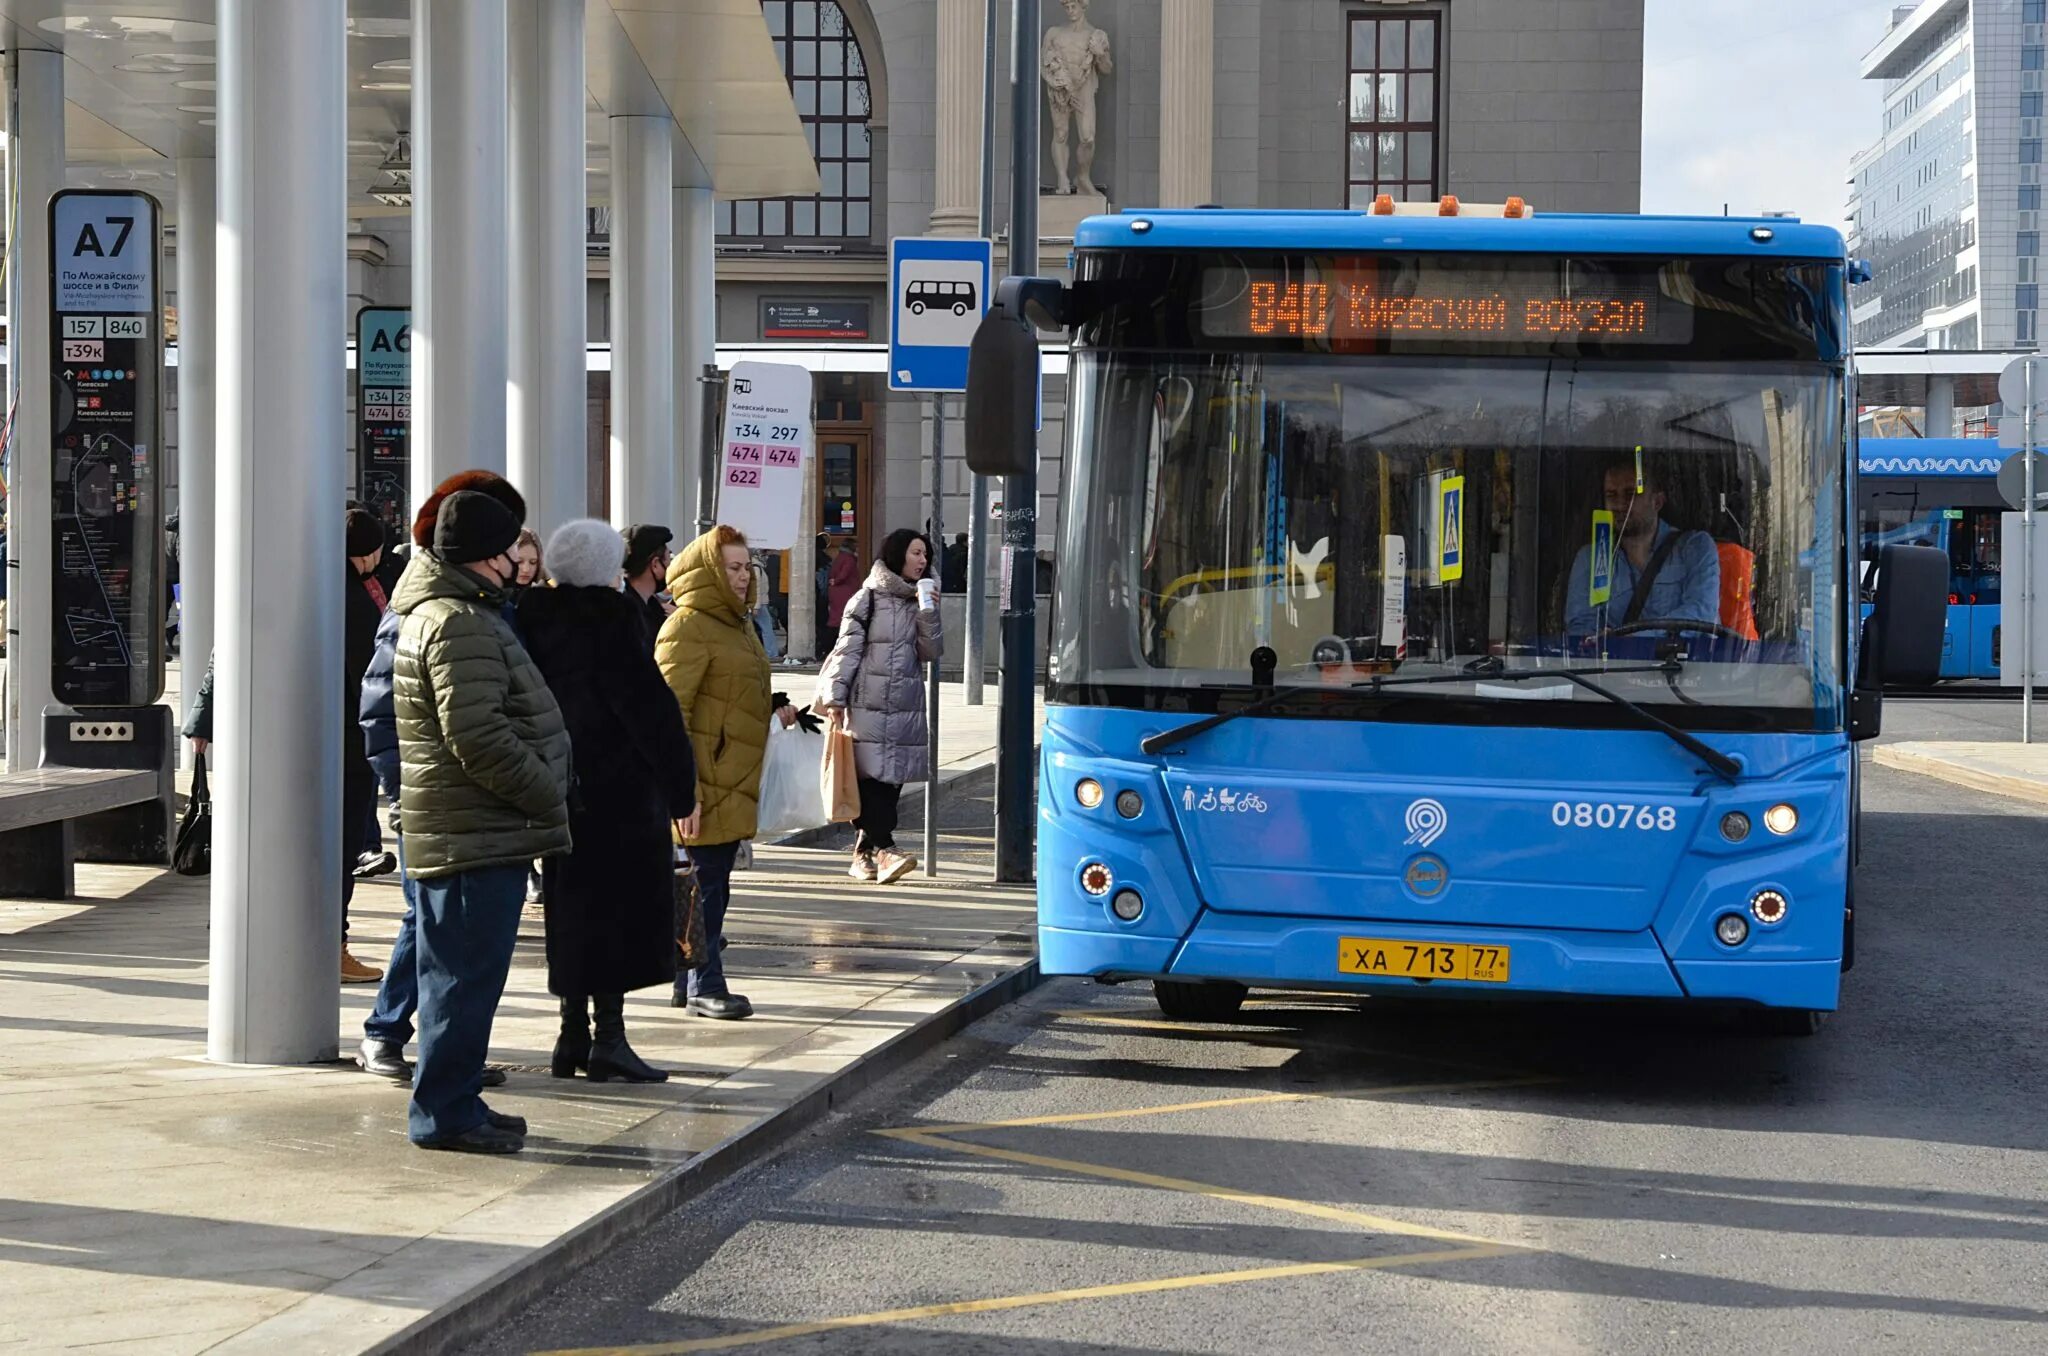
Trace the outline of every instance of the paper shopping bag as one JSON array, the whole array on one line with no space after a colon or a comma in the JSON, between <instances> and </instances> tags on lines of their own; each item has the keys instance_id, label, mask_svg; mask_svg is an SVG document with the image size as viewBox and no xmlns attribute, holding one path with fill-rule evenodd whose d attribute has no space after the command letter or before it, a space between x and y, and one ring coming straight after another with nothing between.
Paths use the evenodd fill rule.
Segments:
<instances>
[{"instance_id":1,"label":"paper shopping bag","mask_svg":"<svg viewBox=\"0 0 2048 1356\"><path fill-rule=\"evenodd\" d=\"M855 757L855 743L851 732L837 722L828 728L820 773L821 792L829 818L833 822L851 822L860 816L860 798Z\"/></svg>"}]
</instances>

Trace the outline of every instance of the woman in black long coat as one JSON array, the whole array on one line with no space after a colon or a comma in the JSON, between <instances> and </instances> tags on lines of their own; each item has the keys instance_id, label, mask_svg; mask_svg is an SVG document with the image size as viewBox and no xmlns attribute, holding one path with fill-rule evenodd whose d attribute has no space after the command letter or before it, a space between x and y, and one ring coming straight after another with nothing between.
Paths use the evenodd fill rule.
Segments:
<instances>
[{"instance_id":1,"label":"woman in black long coat","mask_svg":"<svg viewBox=\"0 0 2048 1356\"><path fill-rule=\"evenodd\" d=\"M564 524L548 539L544 558L554 586L528 589L517 613L527 648L553 692L571 735L575 783L570 800L571 853L544 860L543 873L549 990L560 998L562 1029L553 1053L552 1074L568 1078L581 1068L592 1081L663 1082L669 1075L641 1061L625 1040L622 996L633 989L673 984L678 956L673 920L673 821L685 820L696 807L696 774L691 745L678 706L645 646L638 598L620 591L625 544L615 528L590 518Z\"/></svg>"}]
</instances>

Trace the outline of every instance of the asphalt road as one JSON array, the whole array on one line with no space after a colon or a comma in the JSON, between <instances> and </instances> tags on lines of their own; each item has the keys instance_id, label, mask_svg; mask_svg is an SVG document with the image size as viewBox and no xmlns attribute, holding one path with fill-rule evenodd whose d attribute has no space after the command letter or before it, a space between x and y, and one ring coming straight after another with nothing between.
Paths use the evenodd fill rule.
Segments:
<instances>
[{"instance_id":1,"label":"asphalt road","mask_svg":"<svg viewBox=\"0 0 2048 1356\"><path fill-rule=\"evenodd\" d=\"M1254 1007L1228 1028L1166 1024L1142 991L1061 980L981 1023L773 1158L624 1245L536 1303L477 1352L749 1350L767 1353L1514 1352L2048 1352L2047 915L2038 878L2043 811L1900 773L1871 769L1859 953L1840 1014L1813 1039L1753 1039L1668 1010L1499 1005L1417 1008L1291 998Z\"/></svg>"}]
</instances>

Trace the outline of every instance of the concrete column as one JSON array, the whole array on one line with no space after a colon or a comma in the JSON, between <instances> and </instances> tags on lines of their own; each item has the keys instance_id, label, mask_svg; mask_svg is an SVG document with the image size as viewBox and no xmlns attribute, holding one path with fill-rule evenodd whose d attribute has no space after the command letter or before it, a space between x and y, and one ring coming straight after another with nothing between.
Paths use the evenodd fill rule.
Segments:
<instances>
[{"instance_id":1,"label":"concrete column","mask_svg":"<svg viewBox=\"0 0 2048 1356\"><path fill-rule=\"evenodd\" d=\"M347 442L343 369L336 342L345 331L346 0L218 0L218 514L214 814L208 1053L217 1062L293 1064L331 1060L337 1053L341 769L337 722L342 702L342 457Z\"/></svg>"},{"instance_id":2,"label":"concrete column","mask_svg":"<svg viewBox=\"0 0 2048 1356\"><path fill-rule=\"evenodd\" d=\"M1923 436L1929 438L1946 438L1955 436L1955 381L1953 376L1930 376L1925 409Z\"/></svg>"},{"instance_id":3,"label":"concrete column","mask_svg":"<svg viewBox=\"0 0 2048 1356\"><path fill-rule=\"evenodd\" d=\"M936 80L934 187L934 209L930 219L931 234L972 237L979 227L981 128L983 113L983 4L973 0L936 0L935 76Z\"/></svg>"},{"instance_id":4,"label":"concrete column","mask_svg":"<svg viewBox=\"0 0 2048 1356\"><path fill-rule=\"evenodd\" d=\"M587 512L585 335L587 316L584 206L586 201L584 0L523 0L512 7L509 52L511 101L509 334L510 378L506 388L507 474L526 497L529 524L542 534Z\"/></svg>"},{"instance_id":5,"label":"concrete column","mask_svg":"<svg viewBox=\"0 0 2048 1356\"><path fill-rule=\"evenodd\" d=\"M176 271L178 306L178 439L181 684L181 718L189 716L213 648L216 605L214 562L216 395L215 342L217 173L214 157L181 157L176 164Z\"/></svg>"},{"instance_id":6,"label":"concrete column","mask_svg":"<svg viewBox=\"0 0 2048 1356\"><path fill-rule=\"evenodd\" d=\"M9 160L18 197L9 206L14 232L7 283L10 405L15 417L10 436L8 518L7 677L6 752L10 769L39 767L43 751L42 712L52 702L53 571L51 417L51 373L48 202L64 185L64 58L60 52L16 47L7 51Z\"/></svg>"},{"instance_id":7,"label":"concrete column","mask_svg":"<svg viewBox=\"0 0 2048 1356\"><path fill-rule=\"evenodd\" d=\"M474 468L505 472L508 365L508 45L506 0L415 0L413 11L412 103L414 156L413 429L411 503L422 503L437 482L455 471Z\"/></svg>"},{"instance_id":8,"label":"concrete column","mask_svg":"<svg viewBox=\"0 0 2048 1356\"><path fill-rule=\"evenodd\" d=\"M675 510L675 370L674 361L673 122L667 117L623 116L610 118L612 205L610 298L612 346L611 514L621 528L639 522L664 522ZM686 524L667 523L680 539L686 538Z\"/></svg>"},{"instance_id":9,"label":"concrete column","mask_svg":"<svg viewBox=\"0 0 2048 1356\"><path fill-rule=\"evenodd\" d=\"M1214 0L1161 0L1160 105L1160 207L1193 207L1214 201L1213 181L1214 107Z\"/></svg>"},{"instance_id":10,"label":"concrete column","mask_svg":"<svg viewBox=\"0 0 2048 1356\"><path fill-rule=\"evenodd\" d=\"M702 380L703 367L716 362L716 216L713 190L708 186L679 186L673 190L673 269L675 300L673 404L676 462L670 525L680 542L696 534L707 451L703 416L704 402L717 396ZM714 445L708 455L718 455Z\"/></svg>"}]
</instances>

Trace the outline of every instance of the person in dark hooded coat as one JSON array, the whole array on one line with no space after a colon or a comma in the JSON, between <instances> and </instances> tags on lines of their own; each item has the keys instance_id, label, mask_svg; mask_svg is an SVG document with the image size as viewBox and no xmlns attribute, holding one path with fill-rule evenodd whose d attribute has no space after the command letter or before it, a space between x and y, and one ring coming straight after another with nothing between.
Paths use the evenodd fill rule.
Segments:
<instances>
[{"instance_id":1,"label":"person in dark hooded coat","mask_svg":"<svg viewBox=\"0 0 2048 1356\"><path fill-rule=\"evenodd\" d=\"M625 1041L622 995L635 989L674 983L678 958L673 906L673 831L696 807L696 765L682 715L644 641L644 602L621 586L627 547L618 531L598 519L566 522L550 536L543 556L554 587L533 586L518 605L526 646L560 705L570 735L575 785L570 804L572 852L544 860L542 871L550 991L559 997L562 1025L550 1068L555 1077L570 1077L581 1068L592 1081L662 1082L668 1074L643 1062Z\"/></svg>"}]
</instances>

